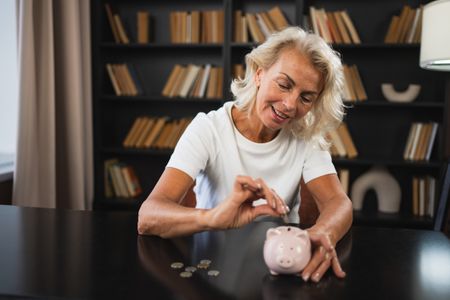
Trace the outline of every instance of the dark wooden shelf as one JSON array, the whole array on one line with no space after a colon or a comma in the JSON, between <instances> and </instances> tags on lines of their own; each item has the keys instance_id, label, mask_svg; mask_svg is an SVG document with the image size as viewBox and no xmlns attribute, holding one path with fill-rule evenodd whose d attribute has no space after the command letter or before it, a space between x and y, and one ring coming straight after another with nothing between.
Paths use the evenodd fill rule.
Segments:
<instances>
[{"instance_id":1,"label":"dark wooden shelf","mask_svg":"<svg viewBox=\"0 0 450 300\"><path fill-rule=\"evenodd\" d=\"M409 109L412 108L421 108L440 109L444 109L444 102L421 102L421 101L405 103L394 102L390 102L386 100L368 100L366 101L357 101L359 102L344 101L345 105L352 107L376 107L399 108L405 108Z\"/></svg>"},{"instance_id":2,"label":"dark wooden shelf","mask_svg":"<svg viewBox=\"0 0 450 300\"><path fill-rule=\"evenodd\" d=\"M332 44L331 46L336 49L416 49L420 49L420 44L396 44L374 43L362 43L360 44ZM260 44L252 42L246 43L240 43L232 42L230 47L237 48L242 48L246 49L246 48L250 49L259 45Z\"/></svg>"},{"instance_id":3,"label":"dark wooden shelf","mask_svg":"<svg viewBox=\"0 0 450 300\"><path fill-rule=\"evenodd\" d=\"M152 156L157 155L168 156L172 154L173 150L174 149L164 149L142 148L133 148L113 147L105 147L101 149L104 154L115 155L150 155Z\"/></svg>"},{"instance_id":4,"label":"dark wooden shelf","mask_svg":"<svg viewBox=\"0 0 450 300\"><path fill-rule=\"evenodd\" d=\"M333 162L338 166L344 165L347 166L362 166L381 165L393 167L416 168L424 168L433 169L442 167L440 161L408 161L387 159L377 158L356 158L352 159L344 158L333 157Z\"/></svg>"},{"instance_id":5,"label":"dark wooden shelf","mask_svg":"<svg viewBox=\"0 0 450 300\"><path fill-rule=\"evenodd\" d=\"M175 44L169 43L165 44L159 43L154 43L140 44L136 43L124 44L119 44L112 42L102 42L100 45L101 48L109 49L113 48L114 49L124 49L128 50L133 49L163 49L167 48L174 49L180 48L185 49L191 49L189 48L196 49L201 48L216 49L220 50L224 45L220 43L214 44L193 44L183 43Z\"/></svg>"},{"instance_id":6,"label":"dark wooden shelf","mask_svg":"<svg viewBox=\"0 0 450 300\"><path fill-rule=\"evenodd\" d=\"M428 229L432 229L433 225L433 220L429 217L420 217L409 214L403 213L393 213L371 212L354 211L353 214L354 220L353 224L356 225L370 226L383 227L398 227L409 228Z\"/></svg>"},{"instance_id":7,"label":"dark wooden shelf","mask_svg":"<svg viewBox=\"0 0 450 300\"><path fill-rule=\"evenodd\" d=\"M177 102L177 103L181 102L194 103L209 104L214 105L223 104L224 99L218 99L196 98L187 98L175 97L171 98L165 97L161 95L156 95L126 96L104 95L101 98L108 101L115 101L122 102L120 101L128 102L132 101L145 102Z\"/></svg>"}]
</instances>

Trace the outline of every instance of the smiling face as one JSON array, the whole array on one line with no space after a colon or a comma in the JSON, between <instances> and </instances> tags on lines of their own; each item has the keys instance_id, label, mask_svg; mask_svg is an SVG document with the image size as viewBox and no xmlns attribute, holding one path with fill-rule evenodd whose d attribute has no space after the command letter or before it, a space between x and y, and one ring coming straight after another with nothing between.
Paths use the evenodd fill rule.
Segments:
<instances>
[{"instance_id":1,"label":"smiling face","mask_svg":"<svg viewBox=\"0 0 450 300\"><path fill-rule=\"evenodd\" d=\"M276 132L290 122L296 121L306 115L312 108L319 95L322 88L322 77L320 72L313 66L309 60L296 49L286 49L280 53L280 57L270 68L266 69L259 68L256 72L255 77L256 84L259 88L256 98L256 104L252 119L260 122L264 129L270 132Z\"/></svg>"}]
</instances>

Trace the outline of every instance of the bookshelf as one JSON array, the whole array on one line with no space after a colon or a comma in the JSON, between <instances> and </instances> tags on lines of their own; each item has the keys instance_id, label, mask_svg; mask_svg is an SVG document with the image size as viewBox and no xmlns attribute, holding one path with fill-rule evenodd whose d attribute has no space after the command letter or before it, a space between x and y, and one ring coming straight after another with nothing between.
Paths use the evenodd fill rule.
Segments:
<instances>
[{"instance_id":1,"label":"bookshelf","mask_svg":"<svg viewBox=\"0 0 450 300\"><path fill-rule=\"evenodd\" d=\"M270 1L244 0L151 1L139 0L97 0L92 2L92 39L95 184L95 209L121 209L136 210L154 186L170 156L172 149L139 149L122 147L122 142L137 117L144 116L156 117L167 116L174 118L192 117L201 111L206 112L220 107L222 103L231 99L230 87L233 65L244 63L244 55L258 44L251 41L243 43L233 41L234 13L238 9L245 13L260 13L278 6L291 25L303 25L310 6L331 11L346 10L357 30L361 40L361 44L336 44L332 47L341 53L344 64L357 66L367 94L367 100L359 102L346 102L348 108L345 120L358 152L357 158L333 158L336 167L349 169L350 191L353 180L375 165L384 165L399 182L402 190L400 214L384 214L376 212L376 204L371 193L367 194L363 211L355 213L355 224L423 228L432 228L433 219L429 217L417 217L412 214L412 176L433 175L436 179L436 190L438 194L441 186L440 177L450 148L445 137L449 136L449 101L443 100L450 97L445 73L425 71L418 66L420 44L385 44L384 39L393 15L399 15L404 4L417 7L424 2L418 1L383 0L377 1L290 0ZM169 98L161 97L161 92L175 64L212 64L223 68L223 99ZM170 13L174 11L204 11L223 10L224 21L223 32L224 43L170 43ZM104 198L104 161L115 157L134 167L143 189L142 196L133 199ZM430 161L404 161L403 154L411 123L429 121L439 122L439 127ZM104 66L109 63L125 63L134 65L144 91L140 96L116 96ZM381 83L393 83L398 90L406 88L409 83L418 83L423 86L417 99L409 103L393 103L384 99L381 89ZM108 2L120 16L130 37L130 44L115 44L104 6ZM136 13L142 10L148 11L150 16L149 43L136 43Z\"/></svg>"}]
</instances>

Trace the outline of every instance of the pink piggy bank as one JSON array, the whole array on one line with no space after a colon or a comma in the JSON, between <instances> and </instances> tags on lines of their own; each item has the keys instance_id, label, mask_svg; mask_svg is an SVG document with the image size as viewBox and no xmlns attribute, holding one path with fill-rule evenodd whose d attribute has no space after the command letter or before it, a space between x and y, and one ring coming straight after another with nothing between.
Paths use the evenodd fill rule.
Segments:
<instances>
[{"instance_id":1,"label":"pink piggy bank","mask_svg":"<svg viewBox=\"0 0 450 300\"><path fill-rule=\"evenodd\" d=\"M272 275L285 274L299 274L301 270L303 270L311 258L311 243L309 237L308 232L292 226L280 226L280 227L268 229L264 246L264 260Z\"/></svg>"}]
</instances>

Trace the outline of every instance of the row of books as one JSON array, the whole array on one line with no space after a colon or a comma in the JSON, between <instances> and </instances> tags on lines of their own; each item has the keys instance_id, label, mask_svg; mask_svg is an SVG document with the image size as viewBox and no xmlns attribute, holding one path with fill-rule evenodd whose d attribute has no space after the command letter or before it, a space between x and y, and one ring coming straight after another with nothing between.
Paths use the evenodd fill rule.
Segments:
<instances>
[{"instance_id":1,"label":"row of books","mask_svg":"<svg viewBox=\"0 0 450 300\"><path fill-rule=\"evenodd\" d=\"M309 6L309 22L314 33L321 36L327 43L350 44L360 44L361 42L359 35L347 11L345 10L340 11L328 12L323 8L316 8L313 6Z\"/></svg>"},{"instance_id":2,"label":"row of books","mask_svg":"<svg viewBox=\"0 0 450 300\"><path fill-rule=\"evenodd\" d=\"M344 83L343 98L346 101L354 102L359 101L363 101L367 100L367 95L358 70L357 66L353 65L349 66L344 64L343 66L345 81Z\"/></svg>"},{"instance_id":3,"label":"row of books","mask_svg":"<svg viewBox=\"0 0 450 300\"><path fill-rule=\"evenodd\" d=\"M170 12L170 37L172 43L191 43L195 44L202 43L223 43L224 39L224 10L212 10L210 11L176 11Z\"/></svg>"},{"instance_id":4,"label":"row of books","mask_svg":"<svg viewBox=\"0 0 450 300\"><path fill-rule=\"evenodd\" d=\"M273 33L281 30L290 25L279 6L275 6L269 10L256 13L245 13L240 10L235 10L233 14L233 41L239 43L245 43L249 42L249 33L252 40L257 43L262 43Z\"/></svg>"},{"instance_id":5,"label":"row of books","mask_svg":"<svg viewBox=\"0 0 450 300\"><path fill-rule=\"evenodd\" d=\"M438 128L438 123L434 122L423 123L419 122L414 122L411 126L409 132L406 145L405 146L403 157L405 160L422 161L422 160L429 161L436 136Z\"/></svg>"},{"instance_id":6,"label":"row of books","mask_svg":"<svg viewBox=\"0 0 450 300\"><path fill-rule=\"evenodd\" d=\"M115 12L109 3L105 3L106 13L113 37L115 42L119 44L130 44L130 39L129 35L119 14ZM136 43L149 43L150 21L150 16L148 11L140 10L136 14L136 26L137 32Z\"/></svg>"},{"instance_id":7,"label":"row of books","mask_svg":"<svg viewBox=\"0 0 450 300\"><path fill-rule=\"evenodd\" d=\"M186 98L187 97L214 99L220 99L223 95L223 68L206 64L205 66L190 64L186 66L176 64L173 68L166 82L162 91L162 95L169 98L176 97Z\"/></svg>"},{"instance_id":8,"label":"row of books","mask_svg":"<svg viewBox=\"0 0 450 300\"><path fill-rule=\"evenodd\" d=\"M125 163L119 161L119 160L115 158L104 161L104 177L105 193L105 197L109 198L114 197L132 198L138 196L142 193L142 189L137 176L133 168Z\"/></svg>"},{"instance_id":9,"label":"row of books","mask_svg":"<svg viewBox=\"0 0 450 300\"><path fill-rule=\"evenodd\" d=\"M353 141L347 126L343 121L340 126L335 130L330 131L327 135L329 140L331 144L330 151L331 155L335 157L343 157L354 158L358 156L358 152Z\"/></svg>"},{"instance_id":10,"label":"row of books","mask_svg":"<svg viewBox=\"0 0 450 300\"><path fill-rule=\"evenodd\" d=\"M191 121L191 118L171 119L168 117L162 117L156 118L143 116L136 118L122 143L123 146L127 148L144 148L167 149L173 149L184 131Z\"/></svg>"},{"instance_id":11,"label":"row of books","mask_svg":"<svg viewBox=\"0 0 450 300\"><path fill-rule=\"evenodd\" d=\"M116 96L132 96L143 95L144 93L143 89L137 74L136 70L132 64L127 64L123 63L119 64L112 64L108 63L106 66L107 72L114 90Z\"/></svg>"},{"instance_id":12,"label":"row of books","mask_svg":"<svg viewBox=\"0 0 450 300\"><path fill-rule=\"evenodd\" d=\"M405 43L409 44L414 43L420 43L421 39L421 34L423 7L421 6L415 9L412 8L408 5L404 5L399 16L395 15L392 18L385 37L385 43Z\"/></svg>"},{"instance_id":13,"label":"row of books","mask_svg":"<svg viewBox=\"0 0 450 300\"><path fill-rule=\"evenodd\" d=\"M425 216L434 217L434 212L436 192L436 179L431 176L422 176L418 177L413 177L412 184L412 211L413 215L418 216Z\"/></svg>"}]
</instances>

